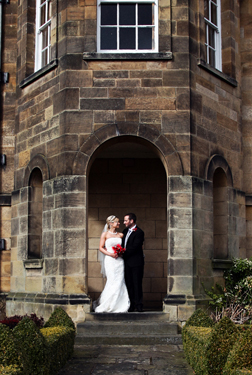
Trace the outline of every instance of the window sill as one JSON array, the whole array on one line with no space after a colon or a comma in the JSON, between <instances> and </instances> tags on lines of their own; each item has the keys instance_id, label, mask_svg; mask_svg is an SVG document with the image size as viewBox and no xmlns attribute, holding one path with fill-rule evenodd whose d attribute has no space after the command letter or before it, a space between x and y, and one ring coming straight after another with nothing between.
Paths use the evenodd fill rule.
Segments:
<instances>
[{"instance_id":1,"label":"window sill","mask_svg":"<svg viewBox=\"0 0 252 375\"><path fill-rule=\"evenodd\" d=\"M232 78L218 70L214 68L208 64L203 60L202 59L198 59L198 66L201 67L209 72L213 74L217 77L230 84L235 87L237 87L238 84L236 80Z\"/></svg>"},{"instance_id":2,"label":"window sill","mask_svg":"<svg viewBox=\"0 0 252 375\"><path fill-rule=\"evenodd\" d=\"M27 259L29 260L24 260L23 262L25 269L42 269L43 267L43 261L45 260L41 259Z\"/></svg>"},{"instance_id":3,"label":"window sill","mask_svg":"<svg viewBox=\"0 0 252 375\"><path fill-rule=\"evenodd\" d=\"M83 60L171 60L172 58L172 52L160 53L99 53L93 52L95 53L84 52L83 55Z\"/></svg>"},{"instance_id":4,"label":"window sill","mask_svg":"<svg viewBox=\"0 0 252 375\"><path fill-rule=\"evenodd\" d=\"M58 60L56 59L54 60L53 60L47 65L41 69L35 72L20 82L19 87L22 88L35 81L44 75L58 66Z\"/></svg>"},{"instance_id":5,"label":"window sill","mask_svg":"<svg viewBox=\"0 0 252 375\"><path fill-rule=\"evenodd\" d=\"M228 260L218 259L212 259L212 268L215 269L230 269L232 265L232 260L226 259Z\"/></svg>"}]
</instances>

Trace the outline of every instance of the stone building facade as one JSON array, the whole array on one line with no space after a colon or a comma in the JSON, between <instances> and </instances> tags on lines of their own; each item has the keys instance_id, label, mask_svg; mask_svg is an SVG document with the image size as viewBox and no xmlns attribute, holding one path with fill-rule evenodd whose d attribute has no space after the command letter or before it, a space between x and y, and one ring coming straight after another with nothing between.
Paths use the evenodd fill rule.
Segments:
<instances>
[{"instance_id":1,"label":"stone building facade","mask_svg":"<svg viewBox=\"0 0 252 375\"><path fill-rule=\"evenodd\" d=\"M7 293L7 314L36 312L47 318L56 305L62 305L76 322L84 318L84 313L90 311L92 300L97 298L104 285L97 258L99 238L107 216L116 214L121 220L128 211L136 212L138 225L145 231L144 307L152 310L161 309L170 314L170 319L184 321L199 306L206 302L202 284L208 287L222 280L223 270L229 266L232 257L250 257L252 253L251 116L252 39L251 28L252 6L250 0L181 0L133 1L138 13L137 26L124 25L120 11L122 5L132 15L132 3L113 0L40 0L11 1L4 6L3 69L9 71L9 83L2 85L2 153L7 155L7 167L1 170L1 232L6 244L5 250L1 251L1 292ZM131 51L129 45L134 26L140 48ZM119 25L105 19L116 12ZM113 46L114 39L116 26L120 44ZM147 41L145 49L141 45L143 32ZM141 18L141 12L152 15Z\"/></svg>"}]
</instances>

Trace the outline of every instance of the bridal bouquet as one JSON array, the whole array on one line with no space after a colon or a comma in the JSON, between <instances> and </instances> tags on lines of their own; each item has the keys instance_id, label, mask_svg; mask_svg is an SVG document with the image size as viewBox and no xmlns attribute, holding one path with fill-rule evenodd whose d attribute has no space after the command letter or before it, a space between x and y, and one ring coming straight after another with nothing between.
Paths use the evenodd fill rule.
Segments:
<instances>
[{"instance_id":1,"label":"bridal bouquet","mask_svg":"<svg viewBox=\"0 0 252 375\"><path fill-rule=\"evenodd\" d=\"M124 255L122 254L125 252L125 248L124 248L119 244L117 245L112 247L112 248L114 251L114 253L118 254L118 256Z\"/></svg>"}]
</instances>

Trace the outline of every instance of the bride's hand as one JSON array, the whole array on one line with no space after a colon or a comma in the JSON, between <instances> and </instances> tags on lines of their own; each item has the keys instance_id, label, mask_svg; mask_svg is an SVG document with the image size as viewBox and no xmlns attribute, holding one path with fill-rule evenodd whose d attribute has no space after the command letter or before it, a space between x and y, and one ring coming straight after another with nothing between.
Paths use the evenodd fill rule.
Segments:
<instances>
[{"instance_id":1,"label":"bride's hand","mask_svg":"<svg viewBox=\"0 0 252 375\"><path fill-rule=\"evenodd\" d=\"M116 258L114 259L118 258L118 254L116 253L110 253L111 257Z\"/></svg>"}]
</instances>

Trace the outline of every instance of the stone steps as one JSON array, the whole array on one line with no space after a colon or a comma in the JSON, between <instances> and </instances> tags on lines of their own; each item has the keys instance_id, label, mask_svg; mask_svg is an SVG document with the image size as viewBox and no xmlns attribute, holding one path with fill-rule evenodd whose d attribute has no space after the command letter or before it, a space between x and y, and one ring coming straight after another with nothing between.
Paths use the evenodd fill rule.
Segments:
<instances>
[{"instance_id":1,"label":"stone steps","mask_svg":"<svg viewBox=\"0 0 252 375\"><path fill-rule=\"evenodd\" d=\"M100 344L105 345L150 345L157 344L161 345L168 344L182 344L182 340L178 325L174 323L169 322L169 315L164 313L157 313L136 313L114 314L96 314L94 313L86 314L86 318L85 322L77 324L77 328L76 345L96 345Z\"/></svg>"}]
</instances>

